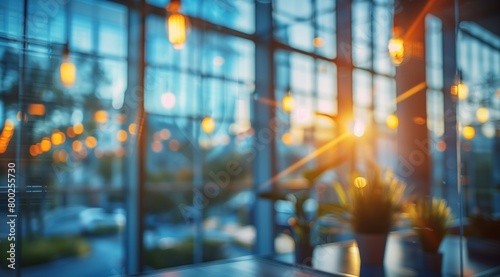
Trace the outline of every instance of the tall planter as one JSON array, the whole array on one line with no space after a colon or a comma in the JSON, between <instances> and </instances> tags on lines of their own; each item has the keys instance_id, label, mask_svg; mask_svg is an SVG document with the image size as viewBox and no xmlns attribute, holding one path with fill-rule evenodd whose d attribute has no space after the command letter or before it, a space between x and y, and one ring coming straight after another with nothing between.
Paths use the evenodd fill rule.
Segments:
<instances>
[{"instance_id":1,"label":"tall planter","mask_svg":"<svg viewBox=\"0 0 500 277\"><path fill-rule=\"evenodd\" d=\"M422 262L423 270L424 272L433 273L439 273L441 272L443 257L442 253L437 253L439 252L433 253L429 253L423 252L422 257Z\"/></svg>"},{"instance_id":2,"label":"tall planter","mask_svg":"<svg viewBox=\"0 0 500 277\"><path fill-rule=\"evenodd\" d=\"M384 262L386 244L387 240L387 234L356 234L355 239L358 246L361 264L361 265L378 266L382 266Z\"/></svg>"},{"instance_id":3,"label":"tall planter","mask_svg":"<svg viewBox=\"0 0 500 277\"><path fill-rule=\"evenodd\" d=\"M295 238L295 263L301 265L312 266L312 258L313 254L314 246L311 245L311 226L309 222L304 223L298 222L293 227Z\"/></svg>"},{"instance_id":4,"label":"tall planter","mask_svg":"<svg viewBox=\"0 0 500 277\"><path fill-rule=\"evenodd\" d=\"M314 247L312 246L308 243L296 243L295 248L295 263L299 265L312 266L312 259Z\"/></svg>"}]
</instances>

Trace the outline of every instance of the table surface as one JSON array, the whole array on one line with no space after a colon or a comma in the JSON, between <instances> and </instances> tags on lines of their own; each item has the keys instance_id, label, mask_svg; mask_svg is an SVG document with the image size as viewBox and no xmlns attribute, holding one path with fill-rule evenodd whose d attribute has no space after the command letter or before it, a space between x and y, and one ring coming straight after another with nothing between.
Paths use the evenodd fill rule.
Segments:
<instances>
[{"instance_id":1,"label":"table surface","mask_svg":"<svg viewBox=\"0 0 500 277\"><path fill-rule=\"evenodd\" d=\"M210 276L219 277L309 277L320 276L318 277L342 276L319 271L306 267L301 267L263 257L253 256L247 256L240 258L227 260L180 267L169 270L161 270L141 275L151 277L206 277Z\"/></svg>"},{"instance_id":2,"label":"table surface","mask_svg":"<svg viewBox=\"0 0 500 277\"><path fill-rule=\"evenodd\" d=\"M316 246L313 256L313 268L293 264L294 258L293 254L278 255L270 257L251 256L162 270L144 274L140 276L183 277L215 276L220 277L286 277L333 276L381 276L385 277L408 276L435 276L448 277L461 275L466 276L500 276L500 261L489 261L475 260L468 257L464 239L461 244L457 236L448 236L443 242L439 251L443 253L443 261L442 274L430 274L421 270L419 258L421 254L417 241L405 233L391 233L387 242L384 266L375 267L371 266L361 266L359 255L356 243L352 240L327 244ZM463 272L461 272L460 259L460 245L463 250Z\"/></svg>"}]
</instances>

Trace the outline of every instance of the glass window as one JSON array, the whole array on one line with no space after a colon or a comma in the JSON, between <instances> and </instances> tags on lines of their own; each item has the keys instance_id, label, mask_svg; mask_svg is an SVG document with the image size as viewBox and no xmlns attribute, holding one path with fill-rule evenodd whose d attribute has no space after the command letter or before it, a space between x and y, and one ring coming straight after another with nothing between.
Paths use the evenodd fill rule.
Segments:
<instances>
[{"instance_id":1,"label":"glass window","mask_svg":"<svg viewBox=\"0 0 500 277\"><path fill-rule=\"evenodd\" d=\"M251 34L255 31L255 21L254 17L255 11L255 3L251 0L207 0L203 1L197 0L182 0L182 5L181 12L194 17L202 18L216 24L235 29L239 31ZM168 0L147 0L147 2L155 6L165 8L170 1Z\"/></svg>"},{"instance_id":2,"label":"glass window","mask_svg":"<svg viewBox=\"0 0 500 277\"><path fill-rule=\"evenodd\" d=\"M334 58L336 54L335 21L335 1L315 1L317 2L295 0L291 1L279 0L273 2L274 32L275 37L281 42L285 44L298 49L315 53L328 58Z\"/></svg>"}]
</instances>

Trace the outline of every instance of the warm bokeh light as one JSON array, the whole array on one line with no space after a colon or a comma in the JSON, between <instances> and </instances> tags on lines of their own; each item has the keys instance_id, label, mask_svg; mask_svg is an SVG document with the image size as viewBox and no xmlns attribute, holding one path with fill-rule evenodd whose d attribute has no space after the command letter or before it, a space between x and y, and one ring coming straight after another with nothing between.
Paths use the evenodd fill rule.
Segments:
<instances>
[{"instance_id":1,"label":"warm bokeh light","mask_svg":"<svg viewBox=\"0 0 500 277\"><path fill-rule=\"evenodd\" d=\"M290 93L288 92L284 97L282 100L282 107L284 111L288 113L292 112L292 111L294 107L294 100Z\"/></svg>"},{"instance_id":2,"label":"warm bokeh light","mask_svg":"<svg viewBox=\"0 0 500 277\"><path fill-rule=\"evenodd\" d=\"M157 153L161 152L162 148L163 148L162 145L161 141L155 140L154 142L153 140L152 146L152 150Z\"/></svg>"},{"instance_id":3,"label":"warm bokeh light","mask_svg":"<svg viewBox=\"0 0 500 277\"><path fill-rule=\"evenodd\" d=\"M84 128L83 124L79 123L75 123L73 127L73 131L75 135L79 135L83 133L84 129Z\"/></svg>"},{"instance_id":4,"label":"warm bokeh light","mask_svg":"<svg viewBox=\"0 0 500 277\"><path fill-rule=\"evenodd\" d=\"M362 137L364 135L366 127L365 123L359 120L357 120L354 122L353 131L354 136L358 137Z\"/></svg>"},{"instance_id":5,"label":"warm bokeh light","mask_svg":"<svg viewBox=\"0 0 500 277\"><path fill-rule=\"evenodd\" d=\"M170 92L168 92L161 95L161 103L164 108L169 109L170 109L174 107L176 102L176 98L174 94Z\"/></svg>"},{"instance_id":6,"label":"warm bokeh light","mask_svg":"<svg viewBox=\"0 0 500 277\"><path fill-rule=\"evenodd\" d=\"M36 146L35 145L31 145L29 151L31 156L36 156L38 155L38 151Z\"/></svg>"},{"instance_id":7,"label":"warm bokeh light","mask_svg":"<svg viewBox=\"0 0 500 277\"><path fill-rule=\"evenodd\" d=\"M175 11L169 15L167 20L168 38L173 45L175 49L182 49L186 40L187 34L187 17Z\"/></svg>"},{"instance_id":8,"label":"warm bokeh light","mask_svg":"<svg viewBox=\"0 0 500 277\"><path fill-rule=\"evenodd\" d=\"M315 37L313 40L313 45L318 48L322 47L324 45L324 41L323 38L319 37Z\"/></svg>"},{"instance_id":9,"label":"warm bokeh light","mask_svg":"<svg viewBox=\"0 0 500 277\"><path fill-rule=\"evenodd\" d=\"M125 142L127 140L128 136L126 131L124 130L119 130L117 133L116 138L117 136L118 141L123 142Z\"/></svg>"},{"instance_id":10,"label":"warm bokeh light","mask_svg":"<svg viewBox=\"0 0 500 277\"><path fill-rule=\"evenodd\" d=\"M393 114L386 116L386 123L387 127L391 129L395 129L397 128L399 124L399 120L397 116Z\"/></svg>"},{"instance_id":11,"label":"warm bokeh light","mask_svg":"<svg viewBox=\"0 0 500 277\"><path fill-rule=\"evenodd\" d=\"M12 131L14 128L14 122L11 120L7 119L4 124L4 130L8 130Z\"/></svg>"},{"instance_id":12,"label":"warm bokeh light","mask_svg":"<svg viewBox=\"0 0 500 277\"><path fill-rule=\"evenodd\" d=\"M394 37L389 40L388 47L389 55L391 58L394 65L399 65L403 62L405 51L404 45L404 41L402 38L398 37Z\"/></svg>"},{"instance_id":13,"label":"warm bokeh light","mask_svg":"<svg viewBox=\"0 0 500 277\"><path fill-rule=\"evenodd\" d=\"M178 151L180 148L180 143L176 140L171 140L169 143L169 149L173 151Z\"/></svg>"},{"instance_id":14,"label":"warm bokeh light","mask_svg":"<svg viewBox=\"0 0 500 277\"><path fill-rule=\"evenodd\" d=\"M40 145L40 149L44 152L48 152L51 148L51 142L49 138L47 137L45 137L41 140Z\"/></svg>"},{"instance_id":15,"label":"warm bokeh light","mask_svg":"<svg viewBox=\"0 0 500 277\"><path fill-rule=\"evenodd\" d=\"M108 121L108 119L109 115L108 115L107 111L101 110L94 112L94 118L97 123L104 123Z\"/></svg>"},{"instance_id":16,"label":"warm bokeh light","mask_svg":"<svg viewBox=\"0 0 500 277\"><path fill-rule=\"evenodd\" d=\"M469 91L467 84L461 83L460 84L452 86L451 89L451 94L457 96L460 100L464 100L468 97Z\"/></svg>"},{"instance_id":17,"label":"warm bokeh light","mask_svg":"<svg viewBox=\"0 0 500 277\"><path fill-rule=\"evenodd\" d=\"M169 139L171 135L170 131L166 129L162 129L159 133L159 135L160 139L164 140L168 140Z\"/></svg>"},{"instance_id":18,"label":"warm bokeh light","mask_svg":"<svg viewBox=\"0 0 500 277\"><path fill-rule=\"evenodd\" d=\"M476 117L480 123L484 123L488 121L489 117L489 110L485 107L480 107L476 112Z\"/></svg>"},{"instance_id":19,"label":"warm bokeh light","mask_svg":"<svg viewBox=\"0 0 500 277\"><path fill-rule=\"evenodd\" d=\"M446 146L447 146L445 141L441 140L437 142L436 145L436 149L441 152L444 152L446 150Z\"/></svg>"},{"instance_id":20,"label":"warm bokeh light","mask_svg":"<svg viewBox=\"0 0 500 277\"><path fill-rule=\"evenodd\" d=\"M207 134L211 134L215 129L215 120L210 117L205 117L202 121L202 122L201 126L203 131Z\"/></svg>"},{"instance_id":21,"label":"warm bokeh light","mask_svg":"<svg viewBox=\"0 0 500 277\"><path fill-rule=\"evenodd\" d=\"M293 143L293 134L289 133L291 132L287 132L283 134L281 138L282 142L286 145L292 145Z\"/></svg>"},{"instance_id":22,"label":"warm bokeh light","mask_svg":"<svg viewBox=\"0 0 500 277\"><path fill-rule=\"evenodd\" d=\"M60 76L62 84L67 87L71 87L75 83L76 77L76 68L74 64L66 57L62 63L60 67Z\"/></svg>"},{"instance_id":23,"label":"warm bokeh light","mask_svg":"<svg viewBox=\"0 0 500 277\"><path fill-rule=\"evenodd\" d=\"M460 83L458 86L458 97L460 100L464 100L468 97L469 91L469 89L467 85L463 83Z\"/></svg>"},{"instance_id":24,"label":"warm bokeh light","mask_svg":"<svg viewBox=\"0 0 500 277\"><path fill-rule=\"evenodd\" d=\"M13 135L14 131L9 129L4 129L2 132L1 137L3 138L10 139Z\"/></svg>"},{"instance_id":25,"label":"warm bokeh light","mask_svg":"<svg viewBox=\"0 0 500 277\"><path fill-rule=\"evenodd\" d=\"M414 117L413 120L415 124L420 125L424 125L426 123L426 119L422 117Z\"/></svg>"},{"instance_id":26,"label":"warm bokeh light","mask_svg":"<svg viewBox=\"0 0 500 277\"><path fill-rule=\"evenodd\" d=\"M28 113L32 115L41 116L43 116L45 113L45 105L41 104L30 104L28 107Z\"/></svg>"},{"instance_id":27,"label":"warm bokeh light","mask_svg":"<svg viewBox=\"0 0 500 277\"><path fill-rule=\"evenodd\" d=\"M475 134L475 129L471 126L465 126L462 131L463 136L465 139L470 140L474 138Z\"/></svg>"},{"instance_id":28,"label":"warm bokeh light","mask_svg":"<svg viewBox=\"0 0 500 277\"><path fill-rule=\"evenodd\" d=\"M65 142L65 137L64 133L60 132L59 130L55 130L52 134L51 137L51 141L54 146L57 146Z\"/></svg>"},{"instance_id":29,"label":"warm bokeh light","mask_svg":"<svg viewBox=\"0 0 500 277\"><path fill-rule=\"evenodd\" d=\"M38 156L39 155L43 153L42 149L41 148L41 143L37 143L35 146L37 151Z\"/></svg>"},{"instance_id":30,"label":"warm bokeh light","mask_svg":"<svg viewBox=\"0 0 500 277\"><path fill-rule=\"evenodd\" d=\"M363 177L356 177L354 180L354 186L358 188L364 188L367 184L367 180Z\"/></svg>"},{"instance_id":31,"label":"warm bokeh light","mask_svg":"<svg viewBox=\"0 0 500 277\"><path fill-rule=\"evenodd\" d=\"M74 129L71 125L69 128L68 126L66 133L69 138L73 138L77 135L74 133Z\"/></svg>"},{"instance_id":32,"label":"warm bokeh light","mask_svg":"<svg viewBox=\"0 0 500 277\"><path fill-rule=\"evenodd\" d=\"M135 135L137 132L137 124L135 123L131 123L128 128L129 132L131 135Z\"/></svg>"},{"instance_id":33,"label":"warm bokeh light","mask_svg":"<svg viewBox=\"0 0 500 277\"><path fill-rule=\"evenodd\" d=\"M72 143L72 147L73 151L78 152L80 152L82 150L83 146L81 141L77 140Z\"/></svg>"},{"instance_id":34,"label":"warm bokeh light","mask_svg":"<svg viewBox=\"0 0 500 277\"><path fill-rule=\"evenodd\" d=\"M96 147L97 145L97 140L94 136L90 136L85 139L85 143L86 147L89 147L87 148L92 149Z\"/></svg>"},{"instance_id":35,"label":"warm bokeh light","mask_svg":"<svg viewBox=\"0 0 500 277\"><path fill-rule=\"evenodd\" d=\"M66 150L62 149L63 150L58 151L58 158L59 162L66 162L68 157L68 152L67 154Z\"/></svg>"},{"instance_id":36,"label":"warm bokeh light","mask_svg":"<svg viewBox=\"0 0 500 277\"><path fill-rule=\"evenodd\" d=\"M14 123L10 120L6 120L4 124L4 127L0 137L7 142L5 143L8 144L10 140L14 133Z\"/></svg>"}]
</instances>

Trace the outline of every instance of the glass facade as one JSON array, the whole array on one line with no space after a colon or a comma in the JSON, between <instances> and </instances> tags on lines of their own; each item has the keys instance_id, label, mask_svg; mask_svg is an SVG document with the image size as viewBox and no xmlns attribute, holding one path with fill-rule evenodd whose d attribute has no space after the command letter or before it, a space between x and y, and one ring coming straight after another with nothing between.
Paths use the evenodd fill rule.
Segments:
<instances>
[{"instance_id":1,"label":"glass facade","mask_svg":"<svg viewBox=\"0 0 500 277\"><path fill-rule=\"evenodd\" d=\"M480 237L482 227L498 222L500 214L500 37L491 13L467 9L467 5L456 7L464 17L456 15L453 2L442 7L389 0L181 0L180 14L186 15L187 40L176 46L169 41L170 0L3 0L0 4L0 177L7 183L0 186L0 217L8 219L14 212L8 209L14 204L17 223L15 230L17 263L16 271L9 269L8 253L12 226L0 225L0 276L108 276L138 274L146 271L254 255L271 255L285 261L298 248L295 217L302 212L316 221L311 241L318 246L353 240L353 231L331 217L315 218L322 204L338 200L332 183L348 181L353 171L366 169L366 159L388 169L408 183L408 201L424 196L446 199L454 217L445 246L463 244L456 267L446 273L459 275L471 268L474 274L498 266L497 262L475 257L468 249L468 238ZM299 206L287 196L266 200L262 193L295 190L319 168L333 164L308 186L307 199ZM399 65L388 50L388 42L399 35L405 40L405 58ZM321 266L317 257L315 268L336 273L360 275L359 269L343 269ZM412 230L404 221L393 229L406 234ZM64 76L63 65L75 68L75 74ZM15 200L9 193L10 183L15 182ZM477 10L499 10L492 3ZM422 166L426 174L418 175Z\"/></svg>"}]
</instances>

